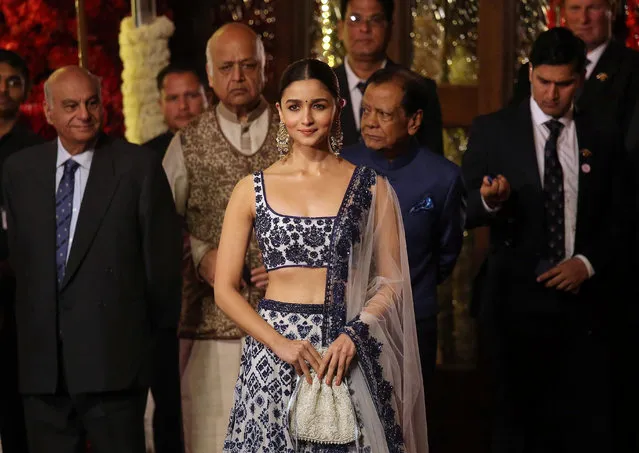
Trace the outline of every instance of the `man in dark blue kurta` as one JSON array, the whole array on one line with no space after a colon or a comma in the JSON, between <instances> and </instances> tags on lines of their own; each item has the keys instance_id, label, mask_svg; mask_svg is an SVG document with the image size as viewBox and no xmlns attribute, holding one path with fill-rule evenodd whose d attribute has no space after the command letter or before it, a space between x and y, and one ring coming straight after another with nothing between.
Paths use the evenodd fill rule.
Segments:
<instances>
[{"instance_id":1,"label":"man in dark blue kurta","mask_svg":"<svg viewBox=\"0 0 639 453\"><path fill-rule=\"evenodd\" d=\"M353 163L370 167L388 178L398 197L404 223L423 375L426 386L435 368L437 345L437 286L451 274L462 246L465 204L463 184L459 167L445 158L419 146L414 137L421 125L423 111L419 108L424 89L419 76L405 69L392 67L379 70L369 79L362 103L362 137L364 141L343 150L342 156Z\"/></svg>"}]
</instances>

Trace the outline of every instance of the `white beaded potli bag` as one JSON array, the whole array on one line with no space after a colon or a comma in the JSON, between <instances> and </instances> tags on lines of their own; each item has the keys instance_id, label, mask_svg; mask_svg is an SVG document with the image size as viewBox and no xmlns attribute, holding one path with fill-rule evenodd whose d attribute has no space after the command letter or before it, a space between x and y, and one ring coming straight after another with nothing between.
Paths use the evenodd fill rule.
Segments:
<instances>
[{"instance_id":1,"label":"white beaded potli bag","mask_svg":"<svg viewBox=\"0 0 639 453\"><path fill-rule=\"evenodd\" d=\"M340 445L355 443L358 452L360 434L354 407L351 399L347 380L344 378L340 386L326 384L324 379L320 380L312 369L312 384L308 384L305 376L298 376L295 388L288 405L288 420L290 437L295 441L297 451L297 441L303 441L312 443ZM317 351L323 356L326 349Z\"/></svg>"}]
</instances>

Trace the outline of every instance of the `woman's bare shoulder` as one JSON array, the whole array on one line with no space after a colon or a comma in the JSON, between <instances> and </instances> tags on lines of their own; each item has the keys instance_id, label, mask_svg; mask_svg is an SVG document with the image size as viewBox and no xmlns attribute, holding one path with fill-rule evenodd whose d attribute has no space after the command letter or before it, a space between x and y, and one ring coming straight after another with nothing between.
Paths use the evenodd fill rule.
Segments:
<instances>
[{"instance_id":1,"label":"woman's bare shoulder","mask_svg":"<svg viewBox=\"0 0 639 453\"><path fill-rule=\"evenodd\" d=\"M354 172L357 167L357 166L353 164L347 160L342 158L343 159L339 159L340 165L341 166L347 171L350 173Z\"/></svg>"},{"instance_id":2,"label":"woman's bare shoulder","mask_svg":"<svg viewBox=\"0 0 639 453\"><path fill-rule=\"evenodd\" d=\"M236 184L231 197L237 200L247 201L252 203L255 196L255 192L254 187L255 185L254 176L255 175L251 174L244 177Z\"/></svg>"}]
</instances>

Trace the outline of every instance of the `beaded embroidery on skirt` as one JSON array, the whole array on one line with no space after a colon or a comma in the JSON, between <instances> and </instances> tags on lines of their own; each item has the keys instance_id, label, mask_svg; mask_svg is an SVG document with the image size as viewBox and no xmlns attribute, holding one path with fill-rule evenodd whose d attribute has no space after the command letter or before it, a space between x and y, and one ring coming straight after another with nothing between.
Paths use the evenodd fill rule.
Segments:
<instances>
[{"instance_id":1,"label":"beaded embroidery on skirt","mask_svg":"<svg viewBox=\"0 0 639 453\"><path fill-rule=\"evenodd\" d=\"M235 387L234 402L223 452L231 453L371 453L371 449L366 440L366 434L360 425L359 452L354 442L344 445L326 445L293 440L289 433L287 419L287 410L290 398L293 394L297 378L294 368L277 357L273 352L248 335L243 349L239 376ZM284 337L294 340L308 340L317 348L321 348L322 305L296 304L262 300L258 307L258 313Z\"/></svg>"}]
</instances>

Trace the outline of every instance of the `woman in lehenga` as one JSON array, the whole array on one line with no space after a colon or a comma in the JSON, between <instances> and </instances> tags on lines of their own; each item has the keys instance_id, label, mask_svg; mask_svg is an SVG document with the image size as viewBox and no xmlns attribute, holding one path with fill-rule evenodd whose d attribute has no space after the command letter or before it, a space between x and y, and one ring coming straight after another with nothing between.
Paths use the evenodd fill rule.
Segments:
<instances>
[{"instance_id":1,"label":"woman in lehenga","mask_svg":"<svg viewBox=\"0 0 639 453\"><path fill-rule=\"evenodd\" d=\"M242 179L236 186L227 207L217 257L215 289L218 306L247 333L224 452L260 453L327 452L427 453L426 416L404 233L398 201L387 180L365 167L355 167L339 157L340 141L339 114L345 103L339 98L338 79L327 64L308 58L291 64L281 77L278 108L281 121L278 145L283 158L267 169ZM321 444L295 440L289 431L288 406L296 385L296 374L311 383L313 379L324 379L329 386L348 385L358 424L357 441L346 445ZM244 255L253 227L270 277L266 294L255 312L240 294Z\"/></svg>"}]
</instances>

